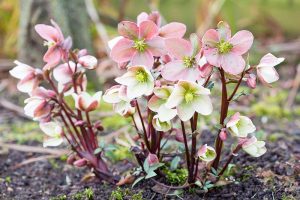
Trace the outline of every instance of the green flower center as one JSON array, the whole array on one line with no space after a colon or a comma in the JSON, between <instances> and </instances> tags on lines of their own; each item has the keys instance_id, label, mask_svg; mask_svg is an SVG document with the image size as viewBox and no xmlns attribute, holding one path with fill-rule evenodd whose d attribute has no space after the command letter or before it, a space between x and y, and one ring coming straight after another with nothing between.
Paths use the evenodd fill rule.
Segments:
<instances>
[{"instance_id":1,"label":"green flower center","mask_svg":"<svg viewBox=\"0 0 300 200\"><path fill-rule=\"evenodd\" d=\"M146 44L144 39L138 39L134 41L134 46L133 46L136 50L140 52L144 52L147 46L147 44Z\"/></svg>"},{"instance_id":2,"label":"green flower center","mask_svg":"<svg viewBox=\"0 0 300 200\"><path fill-rule=\"evenodd\" d=\"M184 96L185 100L188 104L190 102L194 99L194 95L191 91L187 91Z\"/></svg>"},{"instance_id":3,"label":"green flower center","mask_svg":"<svg viewBox=\"0 0 300 200\"><path fill-rule=\"evenodd\" d=\"M144 71L140 70L139 72L138 70L135 76L137 81L141 83L144 83L148 81L148 74Z\"/></svg>"},{"instance_id":4,"label":"green flower center","mask_svg":"<svg viewBox=\"0 0 300 200\"><path fill-rule=\"evenodd\" d=\"M226 41L222 40L221 41L217 43L217 47L218 51L220 54L224 54L230 52L233 47L234 46L230 43Z\"/></svg>"},{"instance_id":5,"label":"green flower center","mask_svg":"<svg viewBox=\"0 0 300 200\"><path fill-rule=\"evenodd\" d=\"M193 66L195 63L195 58L194 57L184 56L183 58L183 62L186 67L189 68L193 67Z\"/></svg>"},{"instance_id":6,"label":"green flower center","mask_svg":"<svg viewBox=\"0 0 300 200\"><path fill-rule=\"evenodd\" d=\"M48 47L49 48L55 45L55 42L51 41L44 41L44 44L43 45Z\"/></svg>"}]
</instances>

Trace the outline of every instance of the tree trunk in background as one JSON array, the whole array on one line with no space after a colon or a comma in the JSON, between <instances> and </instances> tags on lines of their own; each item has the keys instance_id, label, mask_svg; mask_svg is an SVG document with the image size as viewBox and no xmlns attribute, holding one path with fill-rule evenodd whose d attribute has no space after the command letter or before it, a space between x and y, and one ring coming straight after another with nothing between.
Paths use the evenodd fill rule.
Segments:
<instances>
[{"instance_id":1,"label":"tree trunk in background","mask_svg":"<svg viewBox=\"0 0 300 200\"><path fill-rule=\"evenodd\" d=\"M36 67L41 67L45 64L42 59L43 55L47 49L43 45L43 41L34 30L34 26L39 23L50 24L50 19L52 19L58 23L66 37L71 36L73 40L73 48L83 49L82 48L87 49L89 53L93 55L94 53L91 36L89 31L90 29L90 22L87 13L84 0L20 0L20 26L18 43L18 57L23 62ZM96 89L100 89L99 81L95 73L91 71L91 73L88 72L89 79L93 84Z\"/></svg>"}]
</instances>

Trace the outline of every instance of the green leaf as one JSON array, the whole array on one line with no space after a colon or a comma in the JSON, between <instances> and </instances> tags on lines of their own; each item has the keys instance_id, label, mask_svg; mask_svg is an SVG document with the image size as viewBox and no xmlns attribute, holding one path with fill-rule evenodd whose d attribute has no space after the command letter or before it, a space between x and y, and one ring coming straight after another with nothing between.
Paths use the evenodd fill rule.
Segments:
<instances>
[{"instance_id":1,"label":"green leaf","mask_svg":"<svg viewBox=\"0 0 300 200\"><path fill-rule=\"evenodd\" d=\"M112 151L117 149L117 147L115 145L111 144L107 145L104 149L106 151Z\"/></svg>"},{"instance_id":2,"label":"green leaf","mask_svg":"<svg viewBox=\"0 0 300 200\"><path fill-rule=\"evenodd\" d=\"M146 158L143 165L143 167L145 171L145 172L149 171L149 164Z\"/></svg>"},{"instance_id":3,"label":"green leaf","mask_svg":"<svg viewBox=\"0 0 300 200\"><path fill-rule=\"evenodd\" d=\"M157 175L154 171L152 171L152 170L148 172L145 178L146 179L152 178L153 177Z\"/></svg>"},{"instance_id":4,"label":"green leaf","mask_svg":"<svg viewBox=\"0 0 300 200\"><path fill-rule=\"evenodd\" d=\"M102 150L102 148L100 147L94 150L94 155L95 155L99 154Z\"/></svg>"},{"instance_id":5,"label":"green leaf","mask_svg":"<svg viewBox=\"0 0 300 200\"><path fill-rule=\"evenodd\" d=\"M175 168L176 170L180 161L180 157L178 156L177 156L173 158L171 162L170 167L171 171L175 170Z\"/></svg>"},{"instance_id":6,"label":"green leaf","mask_svg":"<svg viewBox=\"0 0 300 200\"><path fill-rule=\"evenodd\" d=\"M200 187L202 187L203 186L201 182L198 180L195 182L195 186L196 185Z\"/></svg>"},{"instance_id":7,"label":"green leaf","mask_svg":"<svg viewBox=\"0 0 300 200\"><path fill-rule=\"evenodd\" d=\"M149 171L152 171L150 170L154 171L159 168L165 165L163 164L165 163L156 163L158 164L154 164L149 167Z\"/></svg>"},{"instance_id":8,"label":"green leaf","mask_svg":"<svg viewBox=\"0 0 300 200\"><path fill-rule=\"evenodd\" d=\"M213 174L213 175L217 176L218 174L217 170L216 169L212 167L211 170Z\"/></svg>"},{"instance_id":9,"label":"green leaf","mask_svg":"<svg viewBox=\"0 0 300 200\"><path fill-rule=\"evenodd\" d=\"M138 178L137 178L132 185L132 188L138 183L146 177L142 176Z\"/></svg>"}]
</instances>

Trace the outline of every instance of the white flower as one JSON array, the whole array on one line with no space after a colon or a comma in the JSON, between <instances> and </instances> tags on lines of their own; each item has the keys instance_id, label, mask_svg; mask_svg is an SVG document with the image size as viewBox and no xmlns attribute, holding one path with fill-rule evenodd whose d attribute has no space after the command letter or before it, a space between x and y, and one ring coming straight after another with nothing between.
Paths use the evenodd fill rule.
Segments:
<instances>
[{"instance_id":1,"label":"white flower","mask_svg":"<svg viewBox=\"0 0 300 200\"><path fill-rule=\"evenodd\" d=\"M263 141L257 141L257 138L254 136L250 138L243 141L242 146L242 148L245 152L254 157L259 157L264 154L267 150L265 146L265 142Z\"/></svg>"},{"instance_id":2,"label":"white flower","mask_svg":"<svg viewBox=\"0 0 300 200\"><path fill-rule=\"evenodd\" d=\"M177 112L176 109L168 108L166 107L166 103L173 90L173 87L169 86L161 86L163 87L155 88L154 89L154 94L149 101L148 104L149 109L155 112L157 112L158 117L160 121L165 122L163 121L168 121L172 119L176 116Z\"/></svg>"},{"instance_id":3,"label":"white flower","mask_svg":"<svg viewBox=\"0 0 300 200\"><path fill-rule=\"evenodd\" d=\"M216 152L214 148L210 146L206 146L208 145L207 144L203 145L198 151L197 154L200 159L206 162L209 162L214 160L216 156Z\"/></svg>"},{"instance_id":4,"label":"white flower","mask_svg":"<svg viewBox=\"0 0 300 200\"><path fill-rule=\"evenodd\" d=\"M192 117L195 112L195 111L203 115L207 115L211 114L213 108L212 105L211 100L209 96L210 92L210 90L200 85L193 82L183 81L179 81L168 99L166 103L166 107L168 108L172 108L176 107L179 118L183 121L187 121L188 120Z\"/></svg>"},{"instance_id":5,"label":"white flower","mask_svg":"<svg viewBox=\"0 0 300 200\"><path fill-rule=\"evenodd\" d=\"M165 132L171 129L172 128L171 123L170 121L162 121L164 122L160 121L160 120L158 116L159 115L155 115L153 118L152 122L153 126L157 131L161 131Z\"/></svg>"},{"instance_id":6,"label":"white flower","mask_svg":"<svg viewBox=\"0 0 300 200\"><path fill-rule=\"evenodd\" d=\"M241 116L239 112L237 112L232 116L226 125L226 126L232 135L238 137L248 137L246 136L250 133L253 133L256 129L256 128L252 122L251 119L245 116Z\"/></svg>"},{"instance_id":7,"label":"white flower","mask_svg":"<svg viewBox=\"0 0 300 200\"><path fill-rule=\"evenodd\" d=\"M18 61L14 61L14 62L17 66L13 68L13 69L9 71L10 75L18 79L20 79L20 81L17 85L18 90L22 92L29 93L33 91L39 85L40 81L42 78L43 77L42 72L40 69L36 69L31 67L30 66L25 64Z\"/></svg>"},{"instance_id":8,"label":"white flower","mask_svg":"<svg viewBox=\"0 0 300 200\"><path fill-rule=\"evenodd\" d=\"M48 137L45 141L44 139L43 145L44 147L51 146L56 146L60 145L63 141L63 139L61 136L61 135L63 131L61 126L56 122L48 122L44 123L40 123L40 127L41 129L49 138Z\"/></svg>"},{"instance_id":9,"label":"white flower","mask_svg":"<svg viewBox=\"0 0 300 200\"><path fill-rule=\"evenodd\" d=\"M117 83L127 86L127 95L129 99L135 99L133 98L139 97L143 95L148 95L152 94L154 86L154 79L149 70L144 66L133 66L127 69L129 70L122 76L115 79Z\"/></svg>"},{"instance_id":10,"label":"white flower","mask_svg":"<svg viewBox=\"0 0 300 200\"><path fill-rule=\"evenodd\" d=\"M278 80L279 78L279 76L277 72L274 67L284 61L284 58L278 58L273 55L269 53L268 53L261 59L259 64L257 66L257 73L258 77L262 83L268 86L270 86L270 83L272 83Z\"/></svg>"},{"instance_id":11,"label":"white flower","mask_svg":"<svg viewBox=\"0 0 300 200\"><path fill-rule=\"evenodd\" d=\"M77 94L73 93L72 95L75 101L75 107L80 110L83 111L89 112L95 110L98 106L100 104L102 93L103 92L99 91L92 96L90 95L86 92L82 92L79 94Z\"/></svg>"},{"instance_id":12,"label":"white flower","mask_svg":"<svg viewBox=\"0 0 300 200\"><path fill-rule=\"evenodd\" d=\"M127 90L126 86L116 85L107 90L103 96L103 100L108 103L112 103L114 111L123 116L126 116L134 114L135 110L135 108L131 106L130 99L128 99L127 94L126 96Z\"/></svg>"}]
</instances>

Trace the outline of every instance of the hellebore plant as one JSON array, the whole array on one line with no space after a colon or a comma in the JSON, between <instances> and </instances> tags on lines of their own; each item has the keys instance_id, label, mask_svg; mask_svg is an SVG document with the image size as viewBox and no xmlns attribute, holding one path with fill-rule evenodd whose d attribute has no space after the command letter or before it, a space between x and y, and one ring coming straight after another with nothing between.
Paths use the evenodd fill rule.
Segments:
<instances>
[{"instance_id":1,"label":"hellebore plant","mask_svg":"<svg viewBox=\"0 0 300 200\"><path fill-rule=\"evenodd\" d=\"M44 56L44 61L47 63L42 70L31 67L18 61L14 62L18 65L10 71L11 75L19 79L18 88L21 92L28 93L30 97L25 100L25 114L33 118L33 120L39 121L41 129L46 135L43 146L57 146L66 141L74 152L68 157L68 163L80 167L87 166L91 168L96 176L103 180L115 183L116 180L109 169L104 157L104 153L99 147L97 135L103 128L99 122L92 122L90 119L90 112L95 111L99 105L102 96L102 92L98 92L93 95L88 94L85 90L87 82L85 72L87 70L94 70L97 66L97 59L91 55L87 55L87 50L71 50L72 41L70 37L65 39L58 25L52 20L52 26L41 24L34 26L37 32L45 41L46 46L48 46L48 50ZM69 95L73 95L75 108L74 110L65 99ZM46 87L50 89L42 88L41 83Z\"/></svg>"},{"instance_id":2,"label":"hellebore plant","mask_svg":"<svg viewBox=\"0 0 300 200\"><path fill-rule=\"evenodd\" d=\"M123 21L117 26L120 36L109 41L111 52L110 56L125 73L114 80L118 83L103 93L103 101L113 104L114 111L122 116L131 118L137 135L133 138L136 143L131 149L140 167L133 175L140 176L135 180L150 179L161 185L154 176L164 176L162 167L180 168L186 168L188 175L186 182L181 188L197 185L207 189L207 185L211 182L209 174L214 174L217 180L222 176L232 160L241 149L251 156L256 157L263 155L266 151L265 143L257 140L253 134L256 129L250 118L239 113L228 117L229 105L239 97L238 88L243 83L253 90L256 86L256 76L265 85L269 86L279 78L274 66L283 62L284 58L278 58L271 54L265 55L258 65L248 65L243 56L247 54L253 43L253 36L250 31L242 30L231 36L230 26L225 22L219 22L217 29L209 29L202 38L195 34L191 34L190 41L183 39L186 29L185 25L177 22L173 22L162 26L161 17L157 11L150 14L141 13L135 22ZM42 71L16 61L17 66L11 71L11 75L19 79L18 89L29 94L30 98L26 99L25 113L34 119L40 121L40 126L47 136L43 146L55 146L66 140L75 152L67 160L77 166L89 166L99 178L114 183L118 178L114 176L107 165L103 150L99 148L97 136L98 131L104 129L99 122L91 122L90 117L90 112L95 111L100 102L102 92L98 92L92 95L86 92L87 79L84 71L96 69L98 59L87 54L85 50L70 50L72 43L70 38L65 39L56 23L52 21L54 27L46 25L37 25L36 30L46 41L48 50L43 60L47 63ZM214 144L208 144L200 140L201 128L197 122L212 114L214 110L220 114L219 124L209 124L217 128L217 133ZM221 100L220 112L213 104L211 93L214 85L213 81L221 83ZM223 148L225 142L233 147L227 158L221 159L224 153ZM64 99L69 94L74 98L75 111ZM41 81L47 82L51 89L46 89L40 86ZM229 84L235 84L230 92ZM227 140L230 136L234 140Z\"/></svg>"}]
</instances>

